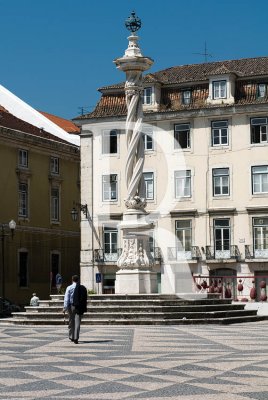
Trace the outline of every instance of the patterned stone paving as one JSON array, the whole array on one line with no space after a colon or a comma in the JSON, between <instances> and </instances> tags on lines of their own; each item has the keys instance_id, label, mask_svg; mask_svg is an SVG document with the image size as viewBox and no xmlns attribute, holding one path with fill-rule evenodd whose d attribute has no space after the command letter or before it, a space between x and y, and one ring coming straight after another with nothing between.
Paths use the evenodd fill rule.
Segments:
<instances>
[{"instance_id":1,"label":"patterned stone paving","mask_svg":"<svg viewBox=\"0 0 268 400\"><path fill-rule=\"evenodd\" d=\"M132 326L122 327L98 326L92 327L82 326L80 341L77 346L68 340L66 327L46 327L0 326L0 399L11 400L25 399L52 400L83 399L106 400L118 399L210 400L268 400L268 321L254 323L240 324L228 326L205 325L199 326Z\"/></svg>"}]
</instances>

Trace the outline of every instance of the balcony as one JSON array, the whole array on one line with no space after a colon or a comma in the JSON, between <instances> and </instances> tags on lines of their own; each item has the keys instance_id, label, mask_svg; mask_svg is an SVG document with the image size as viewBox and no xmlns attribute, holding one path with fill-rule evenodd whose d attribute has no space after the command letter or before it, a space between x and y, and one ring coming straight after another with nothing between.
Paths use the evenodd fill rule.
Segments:
<instances>
[{"instance_id":1,"label":"balcony","mask_svg":"<svg viewBox=\"0 0 268 400\"><path fill-rule=\"evenodd\" d=\"M95 249L94 252L94 261L97 263L115 264L120 256L122 252L122 248L117 248L117 252L109 253L105 253L103 249ZM162 258L161 251L162 250L158 247L154 247L151 252L150 251L152 257L156 263L160 263Z\"/></svg>"},{"instance_id":2,"label":"balcony","mask_svg":"<svg viewBox=\"0 0 268 400\"><path fill-rule=\"evenodd\" d=\"M95 249L94 252L94 261L97 263L105 263L109 264L112 263L112 264L116 263L122 252L122 248L118 248L116 252L109 253L105 253L103 249Z\"/></svg>"},{"instance_id":3,"label":"balcony","mask_svg":"<svg viewBox=\"0 0 268 400\"><path fill-rule=\"evenodd\" d=\"M168 261L196 261L200 259L201 259L201 253L198 246L191 246L189 251L186 251L182 249L179 249L175 247L168 247L167 249L167 253Z\"/></svg>"},{"instance_id":4,"label":"balcony","mask_svg":"<svg viewBox=\"0 0 268 400\"><path fill-rule=\"evenodd\" d=\"M162 253L160 247L153 247L155 248L151 249L151 255L156 263L161 263L162 257Z\"/></svg>"},{"instance_id":5,"label":"balcony","mask_svg":"<svg viewBox=\"0 0 268 400\"><path fill-rule=\"evenodd\" d=\"M240 253L237 245L231 245L229 249L227 250L217 250L212 246L206 246L206 260L209 261L214 261L216 260L221 261L225 260L230 262L234 261L238 261L240 258Z\"/></svg>"},{"instance_id":6,"label":"balcony","mask_svg":"<svg viewBox=\"0 0 268 400\"><path fill-rule=\"evenodd\" d=\"M245 245L245 259L250 260L263 260L268 261L268 248L257 249L252 246L253 245Z\"/></svg>"}]
</instances>

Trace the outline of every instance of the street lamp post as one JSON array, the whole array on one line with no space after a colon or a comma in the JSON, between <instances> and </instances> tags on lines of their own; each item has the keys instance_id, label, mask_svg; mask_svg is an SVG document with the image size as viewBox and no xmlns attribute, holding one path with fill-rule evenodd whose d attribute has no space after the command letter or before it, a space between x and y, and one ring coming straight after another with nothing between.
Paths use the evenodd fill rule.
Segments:
<instances>
[{"instance_id":1,"label":"street lamp post","mask_svg":"<svg viewBox=\"0 0 268 400\"><path fill-rule=\"evenodd\" d=\"M87 204L73 203L79 208L81 212L83 212L84 215L87 219L88 217L88 208ZM72 219L74 222L78 220L78 212L76 207L74 206L70 212Z\"/></svg>"},{"instance_id":2,"label":"street lamp post","mask_svg":"<svg viewBox=\"0 0 268 400\"><path fill-rule=\"evenodd\" d=\"M16 223L13 219L7 224L0 224L1 228L1 233L2 261L2 265L1 282L2 282L1 286L1 290L2 300L0 303L0 313L3 312L4 305L5 291L5 237L9 235L10 233L6 232L6 228L9 228L12 238L13 238L14 232L16 227Z\"/></svg>"}]
</instances>

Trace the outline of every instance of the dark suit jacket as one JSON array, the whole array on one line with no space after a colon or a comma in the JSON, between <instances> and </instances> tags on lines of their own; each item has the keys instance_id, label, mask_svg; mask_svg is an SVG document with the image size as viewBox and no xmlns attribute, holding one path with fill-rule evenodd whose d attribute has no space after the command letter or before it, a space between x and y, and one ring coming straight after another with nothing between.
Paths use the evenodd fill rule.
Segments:
<instances>
[{"instance_id":1,"label":"dark suit jacket","mask_svg":"<svg viewBox=\"0 0 268 400\"><path fill-rule=\"evenodd\" d=\"M76 312L77 314L81 315L87 311L87 290L84 286L77 283L74 291L73 300L73 305L75 306Z\"/></svg>"}]
</instances>

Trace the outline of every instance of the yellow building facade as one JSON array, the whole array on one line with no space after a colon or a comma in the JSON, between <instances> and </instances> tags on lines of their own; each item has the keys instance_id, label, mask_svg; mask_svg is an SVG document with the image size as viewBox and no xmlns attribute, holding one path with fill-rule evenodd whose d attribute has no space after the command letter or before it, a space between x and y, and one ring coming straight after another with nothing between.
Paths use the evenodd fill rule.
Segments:
<instances>
[{"instance_id":1,"label":"yellow building facade","mask_svg":"<svg viewBox=\"0 0 268 400\"><path fill-rule=\"evenodd\" d=\"M79 272L80 231L79 222L73 222L70 213L74 204L79 203L80 193L79 165L80 159L79 147L71 144L15 117L3 109L1 113L0 128L0 181L2 193L0 197L0 217L2 246L1 269L1 295L19 304L24 305L29 303L32 293L36 292L41 299L47 299L50 293L56 291L55 283L56 274L60 273L63 279L62 288L68 286L72 274ZM9 220L15 220L16 228L13 236L8 226Z\"/></svg>"}]
</instances>

